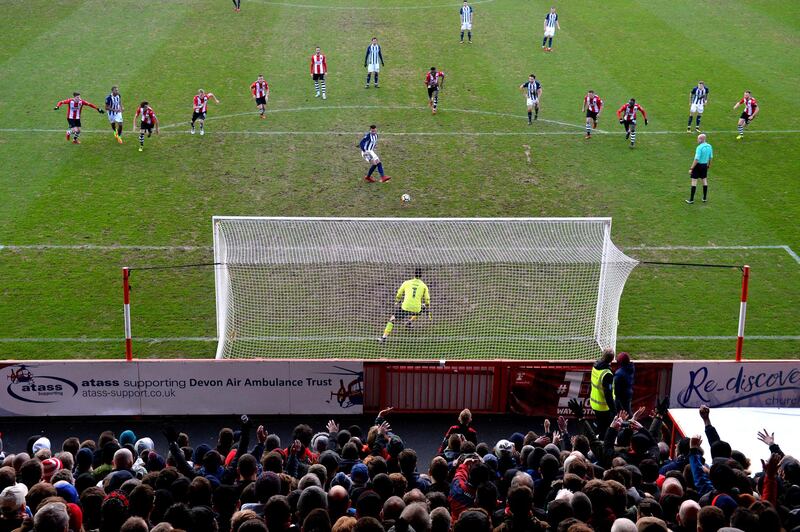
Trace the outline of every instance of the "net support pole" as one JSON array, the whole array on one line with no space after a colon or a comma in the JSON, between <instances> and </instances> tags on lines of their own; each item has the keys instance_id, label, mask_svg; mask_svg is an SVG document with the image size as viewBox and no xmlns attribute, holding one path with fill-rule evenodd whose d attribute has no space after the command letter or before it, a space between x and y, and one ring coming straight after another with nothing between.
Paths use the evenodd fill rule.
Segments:
<instances>
[{"instance_id":1,"label":"net support pole","mask_svg":"<svg viewBox=\"0 0 800 532\"><path fill-rule=\"evenodd\" d=\"M742 360L742 355L744 336L746 313L746 309L748 294L748 289L750 269L749 265L744 265L742 271L742 284L739 316L737 342L736 349L736 361L739 362Z\"/></svg>"},{"instance_id":2,"label":"net support pole","mask_svg":"<svg viewBox=\"0 0 800 532\"><path fill-rule=\"evenodd\" d=\"M124 324L125 342L126 360L130 362L132 359L132 343L131 326L130 303L129 268L127 267L122 267L123 283L123 304Z\"/></svg>"}]
</instances>

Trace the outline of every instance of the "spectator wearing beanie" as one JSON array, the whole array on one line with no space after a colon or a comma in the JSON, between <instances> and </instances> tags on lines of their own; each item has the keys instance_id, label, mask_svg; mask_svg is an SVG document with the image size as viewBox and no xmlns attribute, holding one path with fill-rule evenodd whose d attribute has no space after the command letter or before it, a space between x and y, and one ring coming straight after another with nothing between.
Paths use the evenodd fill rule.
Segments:
<instances>
[{"instance_id":1,"label":"spectator wearing beanie","mask_svg":"<svg viewBox=\"0 0 800 532\"><path fill-rule=\"evenodd\" d=\"M633 390L635 375L635 368L629 354L625 352L619 352L616 358L618 367L614 374L613 381L613 394L616 412L626 411L629 414L633 414L632 406Z\"/></svg>"},{"instance_id":2,"label":"spectator wearing beanie","mask_svg":"<svg viewBox=\"0 0 800 532\"><path fill-rule=\"evenodd\" d=\"M48 458L42 462L42 480L49 482L54 474L59 470L62 469L62 463L59 459L55 458Z\"/></svg>"}]
</instances>

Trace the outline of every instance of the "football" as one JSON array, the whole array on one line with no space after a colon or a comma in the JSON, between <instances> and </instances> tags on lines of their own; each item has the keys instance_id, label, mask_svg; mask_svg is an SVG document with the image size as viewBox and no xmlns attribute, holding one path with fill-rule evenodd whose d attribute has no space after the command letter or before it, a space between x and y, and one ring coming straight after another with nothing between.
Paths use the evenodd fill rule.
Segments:
<instances>
[{"instance_id":1,"label":"football","mask_svg":"<svg viewBox=\"0 0 800 532\"><path fill-rule=\"evenodd\" d=\"M401 202L404 203L409 203L411 200L411 196L408 194L406 193L401 196Z\"/></svg>"}]
</instances>

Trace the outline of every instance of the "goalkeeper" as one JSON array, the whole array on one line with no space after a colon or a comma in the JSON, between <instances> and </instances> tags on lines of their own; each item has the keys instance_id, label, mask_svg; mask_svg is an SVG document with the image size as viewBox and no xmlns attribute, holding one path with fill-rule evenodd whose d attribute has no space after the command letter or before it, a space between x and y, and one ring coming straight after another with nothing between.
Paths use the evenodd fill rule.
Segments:
<instances>
[{"instance_id":1,"label":"goalkeeper","mask_svg":"<svg viewBox=\"0 0 800 532\"><path fill-rule=\"evenodd\" d=\"M380 343L385 343L389 335L393 331L395 319L406 320L406 327L411 328L413 321L417 320L420 315L423 311L429 314L430 310L430 294L427 285L420 279L422 272L420 268L416 268L414 278L404 281L398 290L395 297L395 311L390 318L386 325L383 335L380 339Z\"/></svg>"}]
</instances>

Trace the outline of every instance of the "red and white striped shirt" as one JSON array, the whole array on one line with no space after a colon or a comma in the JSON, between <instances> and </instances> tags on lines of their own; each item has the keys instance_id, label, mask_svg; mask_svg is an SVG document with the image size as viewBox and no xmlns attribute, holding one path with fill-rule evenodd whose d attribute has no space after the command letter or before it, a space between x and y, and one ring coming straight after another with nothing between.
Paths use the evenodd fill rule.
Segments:
<instances>
[{"instance_id":1,"label":"red and white striped shirt","mask_svg":"<svg viewBox=\"0 0 800 532\"><path fill-rule=\"evenodd\" d=\"M587 110L595 113L599 113L603 105L602 99L597 95L591 95L587 94L584 100L584 104Z\"/></svg>"},{"instance_id":2,"label":"red and white striped shirt","mask_svg":"<svg viewBox=\"0 0 800 532\"><path fill-rule=\"evenodd\" d=\"M310 64L310 68L311 74L327 74L327 69L326 56L320 53L312 55Z\"/></svg>"},{"instance_id":3,"label":"red and white striped shirt","mask_svg":"<svg viewBox=\"0 0 800 532\"><path fill-rule=\"evenodd\" d=\"M636 120L637 116L637 112L641 112L645 120L647 120L647 116L645 110L637 103L632 106L627 103L625 103L618 109L617 114L618 119L620 118L626 121L631 121Z\"/></svg>"},{"instance_id":4,"label":"red and white striped shirt","mask_svg":"<svg viewBox=\"0 0 800 532\"><path fill-rule=\"evenodd\" d=\"M138 107L136 112L135 119L141 117L141 121L143 124L152 125L155 123L156 117L154 111L150 106L145 109Z\"/></svg>"},{"instance_id":5,"label":"red and white striped shirt","mask_svg":"<svg viewBox=\"0 0 800 532\"><path fill-rule=\"evenodd\" d=\"M67 112L67 118L70 119L79 120L80 118L82 108L84 105L95 109L99 109L95 105L84 100L80 99L77 101L72 98L57 102L57 107L61 107L63 105L68 105Z\"/></svg>"},{"instance_id":6,"label":"red and white striped shirt","mask_svg":"<svg viewBox=\"0 0 800 532\"><path fill-rule=\"evenodd\" d=\"M744 111L748 117L752 117L758 107L757 101L753 98L746 99L742 98L738 103L740 105L744 105Z\"/></svg>"},{"instance_id":7,"label":"red and white striped shirt","mask_svg":"<svg viewBox=\"0 0 800 532\"><path fill-rule=\"evenodd\" d=\"M431 88L438 87L441 79L442 81L445 76L443 72L439 71L435 73L429 71L426 75L425 82L427 86Z\"/></svg>"},{"instance_id":8,"label":"red and white striped shirt","mask_svg":"<svg viewBox=\"0 0 800 532\"><path fill-rule=\"evenodd\" d=\"M266 93L269 88L268 83L264 80L257 80L251 84L250 88L253 95L258 98L266 96Z\"/></svg>"},{"instance_id":9,"label":"red and white striped shirt","mask_svg":"<svg viewBox=\"0 0 800 532\"><path fill-rule=\"evenodd\" d=\"M209 98L208 93L201 96L197 94L193 99L193 106L195 112L207 112L207 106Z\"/></svg>"}]
</instances>

